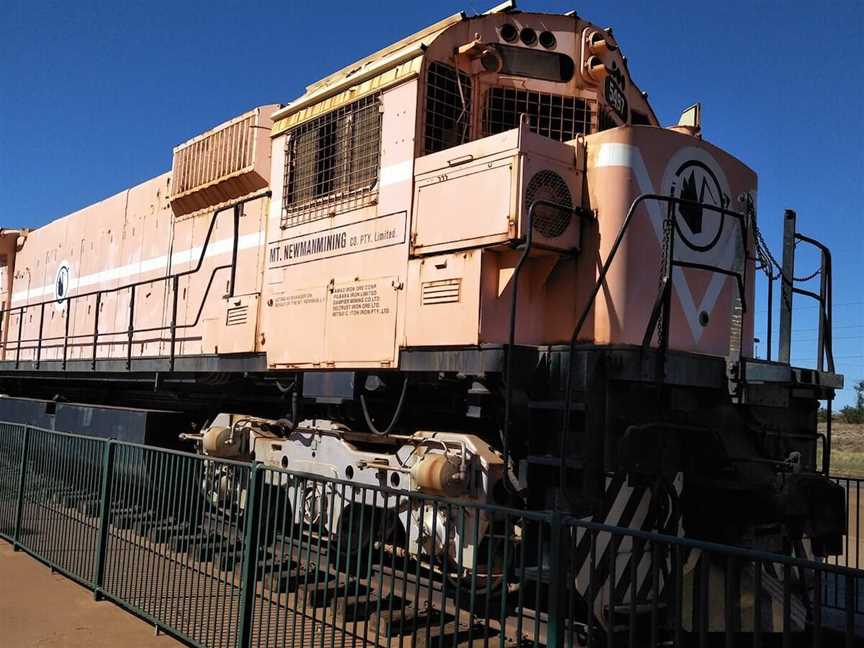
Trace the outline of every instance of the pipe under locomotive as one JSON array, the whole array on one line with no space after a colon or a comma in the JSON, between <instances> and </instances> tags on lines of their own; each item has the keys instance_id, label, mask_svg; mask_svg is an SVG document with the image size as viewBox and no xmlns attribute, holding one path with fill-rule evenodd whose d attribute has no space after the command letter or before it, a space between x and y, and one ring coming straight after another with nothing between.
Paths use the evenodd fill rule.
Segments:
<instances>
[{"instance_id":1,"label":"pipe under locomotive","mask_svg":"<svg viewBox=\"0 0 864 648\"><path fill-rule=\"evenodd\" d=\"M479 16L453 15L309 86L303 96L284 106L257 107L175 148L171 171L33 231L0 229L0 390L0 417L73 432L104 434L161 446L196 448L208 456L246 459L301 472L472 501L565 511L609 523L800 555L835 553L844 528L843 495L817 463L817 410L842 384L830 358L830 280L819 295L825 338L816 370L791 367L789 349L794 244L780 265L764 250L757 225L755 171L703 138L697 110L688 111L674 128L662 128L612 34L576 16L501 11ZM779 279L784 298L779 360L756 360L753 351L755 281L760 271ZM232 485L209 485L224 494Z\"/></svg>"}]
</instances>

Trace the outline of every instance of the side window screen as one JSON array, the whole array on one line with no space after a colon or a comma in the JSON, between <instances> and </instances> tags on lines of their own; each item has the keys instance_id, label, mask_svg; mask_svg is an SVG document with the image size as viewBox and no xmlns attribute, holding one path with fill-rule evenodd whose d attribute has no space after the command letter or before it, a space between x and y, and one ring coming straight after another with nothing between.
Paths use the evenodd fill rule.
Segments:
<instances>
[{"instance_id":1,"label":"side window screen","mask_svg":"<svg viewBox=\"0 0 864 648\"><path fill-rule=\"evenodd\" d=\"M469 141L471 116L471 80L469 76L447 65L438 62L434 62L429 65L427 72L425 127L424 149L426 154L443 150Z\"/></svg>"},{"instance_id":2,"label":"side window screen","mask_svg":"<svg viewBox=\"0 0 864 648\"><path fill-rule=\"evenodd\" d=\"M381 120L379 96L371 95L300 125L290 132L286 141L286 163L285 170L282 227L287 227L348 211L370 203L376 189L380 156Z\"/></svg>"},{"instance_id":3,"label":"side window screen","mask_svg":"<svg viewBox=\"0 0 864 648\"><path fill-rule=\"evenodd\" d=\"M492 135L515 128L519 125L520 115L527 114L531 131L562 142L574 139L579 134L589 134L591 130L593 101L559 95L504 88L491 88L487 93L483 120L484 136Z\"/></svg>"}]
</instances>

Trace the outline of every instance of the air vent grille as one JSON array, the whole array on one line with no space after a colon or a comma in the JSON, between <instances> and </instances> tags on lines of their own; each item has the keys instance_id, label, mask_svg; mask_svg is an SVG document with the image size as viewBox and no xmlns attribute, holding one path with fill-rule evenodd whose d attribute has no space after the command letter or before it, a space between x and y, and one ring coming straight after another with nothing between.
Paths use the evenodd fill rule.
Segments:
<instances>
[{"instance_id":1,"label":"air vent grille","mask_svg":"<svg viewBox=\"0 0 864 648\"><path fill-rule=\"evenodd\" d=\"M570 223L572 216L569 210L572 206L572 200L570 191L564 179L556 172L549 170L544 170L535 174L531 179L526 190L524 207L526 216L531 205L535 200L544 200L560 205L568 210L542 205L535 208L533 219L533 228L540 234L548 238L555 238L564 233Z\"/></svg>"},{"instance_id":2,"label":"air vent grille","mask_svg":"<svg viewBox=\"0 0 864 648\"><path fill-rule=\"evenodd\" d=\"M422 285L422 303L424 306L429 305L453 303L457 303L460 301L461 283L461 278L454 278L450 279L440 280L425 282Z\"/></svg>"},{"instance_id":3,"label":"air vent grille","mask_svg":"<svg viewBox=\"0 0 864 648\"><path fill-rule=\"evenodd\" d=\"M231 307L227 308L226 322L226 326L238 326L243 325L247 322L248 314L248 305L243 305L239 306Z\"/></svg>"},{"instance_id":4,"label":"air vent grille","mask_svg":"<svg viewBox=\"0 0 864 648\"><path fill-rule=\"evenodd\" d=\"M254 128L257 115L252 114L221 128L177 151L175 155L172 191L177 195L211 183L246 168L253 163L253 142L255 133Z\"/></svg>"},{"instance_id":5,"label":"air vent grille","mask_svg":"<svg viewBox=\"0 0 864 648\"><path fill-rule=\"evenodd\" d=\"M269 176L269 135L271 122L269 116L272 106L257 108L190 140L174 148L170 193L169 197L176 215L182 215L229 201L267 187Z\"/></svg>"}]
</instances>

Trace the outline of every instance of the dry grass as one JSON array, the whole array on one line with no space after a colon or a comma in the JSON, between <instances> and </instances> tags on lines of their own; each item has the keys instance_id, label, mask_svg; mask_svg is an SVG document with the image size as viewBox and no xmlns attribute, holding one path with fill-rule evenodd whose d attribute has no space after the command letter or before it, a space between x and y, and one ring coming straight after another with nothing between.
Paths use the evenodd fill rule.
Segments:
<instances>
[{"instance_id":1,"label":"dry grass","mask_svg":"<svg viewBox=\"0 0 864 648\"><path fill-rule=\"evenodd\" d=\"M845 476L864 477L864 425L858 424L839 423L835 421L832 426L831 474ZM825 423L819 423L819 431L824 433L826 428Z\"/></svg>"}]
</instances>

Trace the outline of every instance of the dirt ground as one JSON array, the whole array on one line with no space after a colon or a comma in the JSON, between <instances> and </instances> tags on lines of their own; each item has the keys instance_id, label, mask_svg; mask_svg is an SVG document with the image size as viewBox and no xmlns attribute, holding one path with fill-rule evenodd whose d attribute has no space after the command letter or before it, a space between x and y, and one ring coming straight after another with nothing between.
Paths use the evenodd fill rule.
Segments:
<instances>
[{"instance_id":1,"label":"dirt ground","mask_svg":"<svg viewBox=\"0 0 864 648\"><path fill-rule=\"evenodd\" d=\"M156 636L152 626L107 601L95 601L92 593L63 576L51 573L50 569L23 552L14 552L10 544L0 539L0 648L174 648L184 645L165 635Z\"/></svg>"},{"instance_id":2,"label":"dirt ground","mask_svg":"<svg viewBox=\"0 0 864 648\"><path fill-rule=\"evenodd\" d=\"M832 430L831 475L857 477L864 477L864 425L832 422ZM819 431L824 433L826 429L826 423L819 423Z\"/></svg>"},{"instance_id":3,"label":"dirt ground","mask_svg":"<svg viewBox=\"0 0 864 648\"><path fill-rule=\"evenodd\" d=\"M832 443L830 472L832 476L864 478L864 425L834 422L832 424ZM848 483L841 480L841 484L847 489L848 521L848 536L843 555L829 560L829 562L852 567L864 568L864 486L860 490L854 481ZM826 423L819 423L819 432L826 432Z\"/></svg>"}]
</instances>

